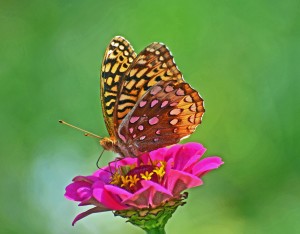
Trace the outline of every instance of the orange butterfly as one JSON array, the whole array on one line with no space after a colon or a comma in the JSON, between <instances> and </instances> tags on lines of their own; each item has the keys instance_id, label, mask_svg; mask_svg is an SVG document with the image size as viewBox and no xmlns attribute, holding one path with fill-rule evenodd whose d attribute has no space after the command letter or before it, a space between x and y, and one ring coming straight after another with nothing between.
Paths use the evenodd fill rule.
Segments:
<instances>
[{"instance_id":1,"label":"orange butterfly","mask_svg":"<svg viewBox=\"0 0 300 234\"><path fill-rule=\"evenodd\" d=\"M175 63L172 54L164 44L155 42L146 47L144 50L137 55L128 41L122 37L118 36L113 38L106 50L103 61L100 80L102 109L105 122L110 137L101 138L100 143L104 149L113 151L124 157L136 157L142 153L150 151L177 143L183 138L187 137L194 132L196 128L201 122L204 111L203 101L198 92L185 82L181 73ZM86 131L86 135L97 136ZM68 125L73 126L63 121L59 121Z\"/></svg>"}]
</instances>

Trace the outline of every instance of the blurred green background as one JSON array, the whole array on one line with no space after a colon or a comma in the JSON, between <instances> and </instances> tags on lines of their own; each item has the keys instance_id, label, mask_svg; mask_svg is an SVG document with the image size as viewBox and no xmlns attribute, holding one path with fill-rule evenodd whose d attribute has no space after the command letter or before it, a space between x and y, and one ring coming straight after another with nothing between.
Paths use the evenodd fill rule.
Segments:
<instances>
[{"instance_id":1,"label":"blurred green background","mask_svg":"<svg viewBox=\"0 0 300 234\"><path fill-rule=\"evenodd\" d=\"M0 47L1 107L0 112L1 134L1 186L0 233L96 233L144 233L111 213L91 215L72 228L71 223L76 214L85 209L77 206L63 197L65 187L76 174L87 175L96 169L95 163L102 149L95 139L83 137L81 133L58 124L58 120L63 119L100 135L107 136L101 112L99 98L99 69L105 49L112 37L119 35L126 37L138 52L153 41L159 41L167 44L185 78L204 97L206 109L203 123L187 141L202 142L208 149L206 156L219 155L226 161L221 168L207 176L203 186L191 190L187 205L179 208L167 226L167 233L218 233L231 234L300 233L299 141L299 107L300 1L290 1L165 1L161 0L147 1L2 1L0 5ZM112 160L115 155L106 151L101 163Z\"/></svg>"}]
</instances>

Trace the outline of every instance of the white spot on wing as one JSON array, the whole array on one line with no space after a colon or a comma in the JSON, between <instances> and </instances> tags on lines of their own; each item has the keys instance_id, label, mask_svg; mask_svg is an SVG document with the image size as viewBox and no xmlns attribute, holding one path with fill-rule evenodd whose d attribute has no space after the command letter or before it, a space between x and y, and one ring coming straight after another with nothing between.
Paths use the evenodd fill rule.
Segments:
<instances>
[{"instance_id":1,"label":"white spot on wing","mask_svg":"<svg viewBox=\"0 0 300 234\"><path fill-rule=\"evenodd\" d=\"M196 112L196 104L194 102L190 107L189 109L194 112Z\"/></svg>"},{"instance_id":2,"label":"white spot on wing","mask_svg":"<svg viewBox=\"0 0 300 234\"><path fill-rule=\"evenodd\" d=\"M183 99L187 102L192 102L193 101L191 96L189 95L187 96Z\"/></svg>"},{"instance_id":3,"label":"white spot on wing","mask_svg":"<svg viewBox=\"0 0 300 234\"><path fill-rule=\"evenodd\" d=\"M161 107L162 108L166 106L166 105L170 102L166 100L162 102Z\"/></svg>"},{"instance_id":4,"label":"white spot on wing","mask_svg":"<svg viewBox=\"0 0 300 234\"><path fill-rule=\"evenodd\" d=\"M179 120L178 119L174 119L170 121L171 126L172 125L176 125L177 124Z\"/></svg>"},{"instance_id":5,"label":"white spot on wing","mask_svg":"<svg viewBox=\"0 0 300 234\"><path fill-rule=\"evenodd\" d=\"M185 94L183 89L179 88L176 92L176 95L179 96L184 96Z\"/></svg>"},{"instance_id":6,"label":"white spot on wing","mask_svg":"<svg viewBox=\"0 0 300 234\"><path fill-rule=\"evenodd\" d=\"M160 86L155 86L151 89L150 94L154 96L155 95L160 91L162 90L162 87Z\"/></svg>"},{"instance_id":7,"label":"white spot on wing","mask_svg":"<svg viewBox=\"0 0 300 234\"><path fill-rule=\"evenodd\" d=\"M174 109L170 111L170 115L177 115L181 113L181 109L177 108L175 109Z\"/></svg>"},{"instance_id":8,"label":"white spot on wing","mask_svg":"<svg viewBox=\"0 0 300 234\"><path fill-rule=\"evenodd\" d=\"M151 103L151 105L150 103L151 108L155 106L159 101L156 99L154 99Z\"/></svg>"},{"instance_id":9,"label":"white spot on wing","mask_svg":"<svg viewBox=\"0 0 300 234\"><path fill-rule=\"evenodd\" d=\"M126 140L125 136L120 133L118 133L118 134L120 138L123 142L126 142Z\"/></svg>"},{"instance_id":10,"label":"white spot on wing","mask_svg":"<svg viewBox=\"0 0 300 234\"><path fill-rule=\"evenodd\" d=\"M147 103L147 101L141 101L139 104L140 107L144 107Z\"/></svg>"},{"instance_id":11,"label":"white spot on wing","mask_svg":"<svg viewBox=\"0 0 300 234\"><path fill-rule=\"evenodd\" d=\"M138 128L138 130L142 131L143 129L144 131L144 126L143 125L139 125Z\"/></svg>"},{"instance_id":12,"label":"white spot on wing","mask_svg":"<svg viewBox=\"0 0 300 234\"><path fill-rule=\"evenodd\" d=\"M165 91L168 93L174 90L174 88L172 86L168 85L167 87L166 85Z\"/></svg>"},{"instance_id":13,"label":"white spot on wing","mask_svg":"<svg viewBox=\"0 0 300 234\"><path fill-rule=\"evenodd\" d=\"M156 117L151 117L153 118L149 119L148 123L150 124L148 125L154 125L158 123L159 121L160 120Z\"/></svg>"},{"instance_id":14,"label":"white spot on wing","mask_svg":"<svg viewBox=\"0 0 300 234\"><path fill-rule=\"evenodd\" d=\"M134 116L130 118L129 122L133 124L133 123L137 122L140 118L141 117L135 116Z\"/></svg>"}]
</instances>

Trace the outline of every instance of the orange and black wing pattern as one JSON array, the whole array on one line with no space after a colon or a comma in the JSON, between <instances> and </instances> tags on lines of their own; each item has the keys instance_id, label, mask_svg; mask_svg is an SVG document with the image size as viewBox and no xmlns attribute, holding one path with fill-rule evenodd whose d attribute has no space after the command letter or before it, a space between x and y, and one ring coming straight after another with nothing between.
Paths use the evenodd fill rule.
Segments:
<instances>
[{"instance_id":1,"label":"orange and black wing pattern","mask_svg":"<svg viewBox=\"0 0 300 234\"><path fill-rule=\"evenodd\" d=\"M144 152L148 152L163 147L178 143L182 139L192 134L201 122L204 111L204 107L203 100L197 91L184 81L182 74L179 70L170 51L164 44L155 42L146 47L143 51L136 55L132 47L127 40L122 37L115 37L110 43L105 53L101 74L101 97L104 119L116 152L120 153L123 156L137 156Z\"/></svg>"},{"instance_id":2,"label":"orange and black wing pattern","mask_svg":"<svg viewBox=\"0 0 300 234\"><path fill-rule=\"evenodd\" d=\"M122 37L116 35L111 41L106 50L102 64L101 74L100 79L100 83L102 111L107 129L110 135L110 137L115 138L116 134L114 127L115 123L114 116L115 107L117 99L119 98L121 86L122 86L124 75L130 66L134 59L135 59L136 55L132 47L128 41Z\"/></svg>"},{"instance_id":3,"label":"orange and black wing pattern","mask_svg":"<svg viewBox=\"0 0 300 234\"><path fill-rule=\"evenodd\" d=\"M164 44L155 42L146 47L141 53L139 53L124 75L123 81L119 98L118 98L114 116L116 123L115 127L117 132L118 127L122 121L129 112L131 110L147 91L147 90L161 81L167 81L172 80L178 82L183 82L182 73L178 69L175 63L172 55L168 48Z\"/></svg>"},{"instance_id":4,"label":"orange and black wing pattern","mask_svg":"<svg viewBox=\"0 0 300 234\"><path fill-rule=\"evenodd\" d=\"M192 88L189 84L184 82L180 83L173 81L160 81L158 84L149 89L145 95L141 98L121 123L118 133L121 139L125 139L125 143L128 147L133 145L137 150L134 151L137 155L142 152L148 152L163 147L177 143L182 139L192 134L200 123L205 110L204 111L203 101L198 92Z\"/></svg>"}]
</instances>

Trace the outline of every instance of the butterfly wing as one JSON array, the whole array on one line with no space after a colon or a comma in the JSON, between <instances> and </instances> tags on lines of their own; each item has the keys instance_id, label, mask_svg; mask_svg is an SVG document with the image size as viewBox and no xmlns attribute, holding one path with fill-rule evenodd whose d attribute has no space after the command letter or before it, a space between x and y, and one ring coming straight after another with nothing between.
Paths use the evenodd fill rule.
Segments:
<instances>
[{"instance_id":1,"label":"butterfly wing","mask_svg":"<svg viewBox=\"0 0 300 234\"><path fill-rule=\"evenodd\" d=\"M133 153L136 157L141 152L147 152L158 148L163 147L177 143L183 138L188 136L195 131L197 125L201 123L202 116L204 112L203 100L200 96L197 91L191 88L189 84L184 82L180 83L173 81L162 81L148 90L148 91L137 103L124 119L121 124L118 131L119 137L127 146L128 147L133 148Z\"/></svg>"},{"instance_id":2,"label":"butterfly wing","mask_svg":"<svg viewBox=\"0 0 300 234\"><path fill-rule=\"evenodd\" d=\"M135 105L138 101L145 93L150 88L155 85L162 80L164 81L173 80L177 82L183 82L183 78L181 73L178 69L175 63L172 55L168 48L163 44L155 42L146 47L136 58L125 73L124 76L124 81L122 85L121 91L115 109L114 117L116 122L115 129L117 131L119 126L124 118Z\"/></svg>"},{"instance_id":3,"label":"butterfly wing","mask_svg":"<svg viewBox=\"0 0 300 234\"><path fill-rule=\"evenodd\" d=\"M136 56L136 55L132 47L128 41L122 37L118 36L112 39L109 45L106 50L103 61L102 66L100 80L100 85L102 110L106 126L109 133L111 137L115 137L114 123L114 119L113 115L115 107L116 100L120 93L121 86L123 79L125 73Z\"/></svg>"}]
</instances>

